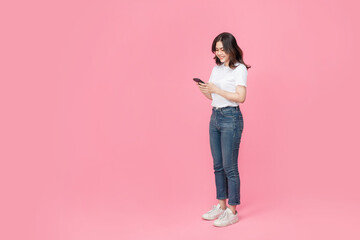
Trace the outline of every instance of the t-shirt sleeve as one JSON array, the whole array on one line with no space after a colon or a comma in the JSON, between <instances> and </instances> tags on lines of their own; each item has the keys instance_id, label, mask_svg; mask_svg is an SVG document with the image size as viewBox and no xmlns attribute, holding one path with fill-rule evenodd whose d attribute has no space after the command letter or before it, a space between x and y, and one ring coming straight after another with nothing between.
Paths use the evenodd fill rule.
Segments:
<instances>
[{"instance_id":1,"label":"t-shirt sleeve","mask_svg":"<svg viewBox=\"0 0 360 240\"><path fill-rule=\"evenodd\" d=\"M247 74L248 74L246 66L242 64L241 64L235 69L234 74L235 72L235 78L236 86L238 85L247 86Z\"/></svg>"}]
</instances>

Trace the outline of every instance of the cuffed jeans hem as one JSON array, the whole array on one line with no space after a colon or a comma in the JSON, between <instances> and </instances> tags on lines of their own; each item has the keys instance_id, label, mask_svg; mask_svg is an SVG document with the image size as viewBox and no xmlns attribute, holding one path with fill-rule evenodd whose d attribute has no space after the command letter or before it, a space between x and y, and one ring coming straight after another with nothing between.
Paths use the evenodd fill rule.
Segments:
<instances>
[{"instance_id":1,"label":"cuffed jeans hem","mask_svg":"<svg viewBox=\"0 0 360 240\"><path fill-rule=\"evenodd\" d=\"M227 197L223 198L219 197L217 197L217 200L224 200L229 199Z\"/></svg>"},{"instance_id":2,"label":"cuffed jeans hem","mask_svg":"<svg viewBox=\"0 0 360 240\"><path fill-rule=\"evenodd\" d=\"M240 203L242 202L234 203L228 202L228 205L232 205L233 206L242 204ZM229 198L224 198L218 197L215 199L220 200L225 200Z\"/></svg>"},{"instance_id":3,"label":"cuffed jeans hem","mask_svg":"<svg viewBox=\"0 0 360 240\"><path fill-rule=\"evenodd\" d=\"M240 205L240 203L235 203L235 204L228 202L228 205L236 206L234 205Z\"/></svg>"}]
</instances>

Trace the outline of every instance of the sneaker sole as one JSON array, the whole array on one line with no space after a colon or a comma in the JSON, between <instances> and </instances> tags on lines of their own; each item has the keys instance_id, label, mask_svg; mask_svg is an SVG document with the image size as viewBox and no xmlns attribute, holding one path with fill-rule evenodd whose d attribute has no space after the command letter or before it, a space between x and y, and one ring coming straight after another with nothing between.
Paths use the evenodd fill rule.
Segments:
<instances>
[{"instance_id":1,"label":"sneaker sole","mask_svg":"<svg viewBox=\"0 0 360 240\"><path fill-rule=\"evenodd\" d=\"M202 217L203 220L212 221L217 219L218 217L211 219L209 219Z\"/></svg>"},{"instance_id":2,"label":"sneaker sole","mask_svg":"<svg viewBox=\"0 0 360 240\"><path fill-rule=\"evenodd\" d=\"M238 218L236 221L227 225L217 225L213 224L213 226L218 227L224 227L232 225L240 221L239 220Z\"/></svg>"}]
</instances>

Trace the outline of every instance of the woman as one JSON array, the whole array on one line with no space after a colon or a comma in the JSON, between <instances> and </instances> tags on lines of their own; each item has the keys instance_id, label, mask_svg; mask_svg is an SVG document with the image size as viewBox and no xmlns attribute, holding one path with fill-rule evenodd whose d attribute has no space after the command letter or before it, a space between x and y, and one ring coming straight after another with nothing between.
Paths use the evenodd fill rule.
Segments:
<instances>
[{"instance_id":1,"label":"woman","mask_svg":"<svg viewBox=\"0 0 360 240\"><path fill-rule=\"evenodd\" d=\"M212 100L212 112L209 130L211 151L213 159L213 164L215 176L216 192L218 204L209 211L202 215L203 219L210 220L216 219L214 223L215 226L226 226L238 222L239 218L235 207L240 204L240 181L238 167L238 155L240 142L243 129L243 118L239 107L239 103L244 103L246 96L247 69L251 67L244 63L242 51L237 44L235 37L229 33L225 32L218 35L213 41L212 46L212 50L216 64L213 69L208 83L198 83L199 89L208 99ZM227 197L229 206L227 208L226 201Z\"/></svg>"}]
</instances>

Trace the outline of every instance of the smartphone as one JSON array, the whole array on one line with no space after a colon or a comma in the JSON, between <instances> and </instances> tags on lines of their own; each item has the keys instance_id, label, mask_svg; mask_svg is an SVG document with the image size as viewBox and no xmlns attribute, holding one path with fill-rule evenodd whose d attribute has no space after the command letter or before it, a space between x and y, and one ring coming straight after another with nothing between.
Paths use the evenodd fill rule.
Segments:
<instances>
[{"instance_id":1,"label":"smartphone","mask_svg":"<svg viewBox=\"0 0 360 240\"><path fill-rule=\"evenodd\" d=\"M197 78L193 78L194 81L198 83L204 83L201 79Z\"/></svg>"}]
</instances>

